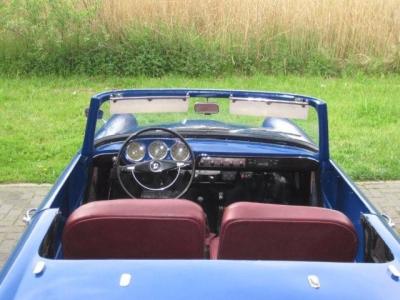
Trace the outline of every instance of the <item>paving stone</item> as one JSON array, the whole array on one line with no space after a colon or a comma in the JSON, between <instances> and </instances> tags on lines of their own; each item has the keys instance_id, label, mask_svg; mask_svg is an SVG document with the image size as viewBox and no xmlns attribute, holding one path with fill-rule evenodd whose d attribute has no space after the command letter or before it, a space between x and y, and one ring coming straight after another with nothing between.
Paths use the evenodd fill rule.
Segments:
<instances>
[{"instance_id":1,"label":"paving stone","mask_svg":"<svg viewBox=\"0 0 400 300\"><path fill-rule=\"evenodd\" d=\"M7 203L0 205L0 213L2 214L6 214L11 210L13 206L10 204L5 204ZM1 199L0 199L1 202L3 200Z\"/></svg>"},{"instance_id":2,"label":"paving stone","mask_svg":"<svg viewBox=\"0 0 400 300\"><path fill-rule=\"evenodd\" d=\"M22 221L22 217L27 209L38 206L49 191L51 185L18 184L11 185L0 185L0 268L4 263L12 249L13 249L25 228ZM361 182L357 183L359 188L376 207L387 214L396 222L398 233L400 229L400 181L389 181L373 182Z\"/></svg>"}]
</instances>

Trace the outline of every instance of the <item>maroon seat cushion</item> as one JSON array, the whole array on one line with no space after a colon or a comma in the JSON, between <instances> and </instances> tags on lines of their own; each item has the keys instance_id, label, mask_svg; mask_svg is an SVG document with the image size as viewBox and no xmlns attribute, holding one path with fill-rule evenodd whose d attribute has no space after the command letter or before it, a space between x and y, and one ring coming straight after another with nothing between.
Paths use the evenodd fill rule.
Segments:
<instances>
[{"instance_id":1,"label":"maroon seat cushion","mask_svg":"<svg viewBox=\"0 0 400 300\"><path fill-rule=\"evenodd\" d=\"M316 207L294 206L256 203L238 202L227 207L224 212L219 240L212 240L210 248L211 258L226 259L277 260L326 261L353 261L355 257L357 248L357 236L353 225L349 219L342 213L334 210Z\"/></svg>"},{"instance_id":2,"label":"maroon seat cushion","mask_svg":"<svg viewBox=\"0 0 400 300\"><path fill-rule=\"evenodd\" d=\"M118 258L141 258L178 259L203 258L204 254L206 229L204 212L200 206L187 200L169 199L151 200L147 199L143 200L127 199L123 200L112 200L91 202L80 207L71 214L66 223L62 237L64 257L73 259Z\"/></svg>"}]
</instances>

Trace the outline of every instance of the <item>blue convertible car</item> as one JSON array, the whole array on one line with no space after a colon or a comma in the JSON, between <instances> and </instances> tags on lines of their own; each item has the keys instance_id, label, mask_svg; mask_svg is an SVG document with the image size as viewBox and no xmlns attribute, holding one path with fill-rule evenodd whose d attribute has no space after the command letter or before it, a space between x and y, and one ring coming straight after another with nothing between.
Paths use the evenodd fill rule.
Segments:
<instances>
[{"instance_id":1,"label":"blue convertible car","mask_svg":"<svg viewBox=\"0 0 400 300\"><path fill-rule=\"evenodd\" d=\"M87 124L82 147L67 167L40 206L27 216L29 226L0 274L0 299L252 299L400 299L400 242L386 218L362 195L339 167L330 159L329 150L327 108L324 102L315 98L290 94L249 91L181 89L151 89L111 91L95 95L86 111Z\"/></svg>"}]
</instances>

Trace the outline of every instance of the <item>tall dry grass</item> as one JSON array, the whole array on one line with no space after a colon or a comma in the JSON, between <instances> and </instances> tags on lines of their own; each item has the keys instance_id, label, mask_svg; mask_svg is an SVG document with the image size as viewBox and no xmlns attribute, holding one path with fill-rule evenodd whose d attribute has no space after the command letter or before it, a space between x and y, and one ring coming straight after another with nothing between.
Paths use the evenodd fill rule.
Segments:
<instances>
[{"instance_id":1,"label":"tall dry grass","mask_svg":"<svg viewBox=\"0 0 400 300\"><path fill-rule=\"evenodd\" d=\"M306 73L328 75L338 75L348 72L400 72L400 0L4 0L0 2L0 73L49 73L70 74L74 73L160 76L169 73L187 74L191 76L230 73Z\"/></svg>"},{"instance_id":2,"label":"tall dry grass","mask_svg":"<svg viewBox=\"0 0 400 300\"><path fill-rule=\"evenodd\" d=\"M100 0L101 18L112 32L121 32L133 25L142 24L156 31L161 26L173 31L177 28L185 28L193 30L200 36L221 41L223 45L229 45L233 41L241 41L241 47L247 48L249 42L255 42L255 47L260 47L263 42L270 41L283 36L295 43L301 40L306 44L310 35L316 38L319 47L329 50L336 58L345 58L351 55L359 55L361 59L367 59L371 55L389 58L400 48L400 0L201 0Z\"/></svg>"}]
</instances>

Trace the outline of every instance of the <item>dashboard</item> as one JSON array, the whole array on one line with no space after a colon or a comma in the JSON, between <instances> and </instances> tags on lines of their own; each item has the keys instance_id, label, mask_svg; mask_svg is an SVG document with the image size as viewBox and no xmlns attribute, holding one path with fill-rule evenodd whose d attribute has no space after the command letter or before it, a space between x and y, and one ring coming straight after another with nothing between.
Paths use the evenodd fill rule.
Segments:
<instances>
[{"instance_id":1,"label":"dashboard","mask_svg":"<svg viewBox=\"0 0 400 300\"><path fill-rule=\"evenodd\" d=\"M208 152L200 151L198 144L199 140L192 140L190 143L195 150L195 163L196 171L195 180L203 182L229 182L238 178L249 178L258 172L271 172L278 171L282 172L295 171L313 170L317 168L318 164L316 160L310 157L294 156L289 156L270 152L268 156L259 156L257 152L255 155L250 153L239 155L231 155L234 153L214 153L221 148L221 144L226 144L225 152L232 148L233 143L236 146L241 142L223 141L218 141L216 148L209 144L207 148ZM190 152L186 145L177 139L171 138L142 138L131 142L126 146L124 157L127 163L136 163L148 160L171 160L179 162L187 161L190 157ZM250 143L246 142L247 150Z\"/></svg>"},{"instance_id":2,"label":"dashboard","mask_svg":"<svg viewBox=\"0 0 400 300\"><path fill-rule=\"evenodd\" d=\"M252 142L240 140L198 139L185 139L192 149L195 157L195 173L189 188L182 198L193 201L201 205L208 216L211 228L217 228L219 213L228 205L237 201L250 201L268 203L303 205L317 205L320 201L319 190L319 165L316 153L304 149L258 142ZM114 142L97 147L93 165L93 177L87 201L94 201L100 199L108 199L129 198L120 186L116 175L115 158L121 148L122 142ZM156 160L164 160L175 162L190 160L186 146L177 139L171 138L146 138L137 139L132 143L127 145L126 150L123 156L127 164ZM170 191L146 191L132 181L132 174L123 174L129 188L136 192L135 198L149 198L176 197L174 189L178 190L187 183L192 173L191 168L181 170L183 174ZM141 181L150 185L154 183L155 178L154 173L148 174L137 174ZM168 182L168 173L156 180ZM176 175L170 171L172 177Z\"/></svg>"},{"instance_id":3,"label":"dashboard","mask_svg":"<svg viewBox=\"0 0 400 300\"><path fill-rule=\"evenodd\" d=\"M318 159L318 153L306 149L284 145L271 144L259 142L253 142L242 140L199 138L185 138L192 149L198 161L202 157L231 158L259 157L264 158L280 158L284 157L293 158L306 158L317 161ZM173 146L180 140L172 138L142 138L135 140L143 146L139 150L139 157L131 155L131 159L127 157L127 162L141 158L142 160L151 159L150 150L149 145L155 142L156 148L160 147L160 142L165 145L165 149L161 149L160 154L161 158L166 149L167 153L165 159L173 159L172 155ZM95 157L107 155L114 155L118 153L123 142L114 142L100 145L95 150ZM216 159L212 167L216 167L221 162ZM253 164L250 160L245 162L248 167ZM143 158L140 157L144 154Z\"/></svg>"},{"instance_id":4,"label":"dashboard","mask_svg":"<svg viewBox=\"0 0 400 300\"><path fill-rule=\"evenodd\" d=\"M261 157L258 152L249 152L249 142L246 142L246 153L231 153L232 145L238 146L243 142L219 141L214 145L206 144L207 152L204 146L193 140L188 143L194 149L196 169L213 170L266 170L275 171L273 170L287 171L313 169L318 165L316 159L300 153L296 156L288 155L274 151L269 151ZM162 160L187 161L190 157L190 152L186 145L176 139L161 139L143 138L131 142L127 145L124 156L127 163L149 160ZM221 145L226 145L223 152L221 150ZM271 150L270 148L265 150Z\"/></svg>"},{"instance_id":5,"label":"dashboard","mask_svg":"<svg viewBox=\"0 0 400 300\"><path fill-rule=\"evenodd\" d=\"M195 157L195 165L196 173L194 181L207 182L231 182L238 179L249 178L261 173L284 172L300 172L317 170L319 165L318 160L315 153L304 149L257 142L253 142L238 140L196 139L189 139L188 137L187 141L194 153ZM136 163L148 160L159 160L186 161L190 158L189 151L185 145L178 139L172 138L149 138L147 137L138 139L129 143L123 156L126 163ZM107 164L108 168L112 169L112 159L120 149L122 144L121 142L117 142L103 145L97 148L96 161L100 164Z\"/></svg>"},{"instance_id":6,"label":"dashboard","mask_svg":"<svg viewBox=\"0 0 400 300\"><path fill-rule=\"evenodd\" d=\"M315 153L304 149L264 143L239 140L203 139L186 138L186 140L194 152L196 173L194 177L194 182L211 183L231 183L240 180L250 179L258 176L275 173L309 172L318 170L318 160ZM129 143L123 156L127 164L140 162L148 160L157 160L186 161L190 158L189 151L182 142L175 138L159 138L143 137ZM113 168L112 159L121 148L122 142L102 145L96 149L95 164L107 165L108 172Z\"/></svg>"}]
</instances>

